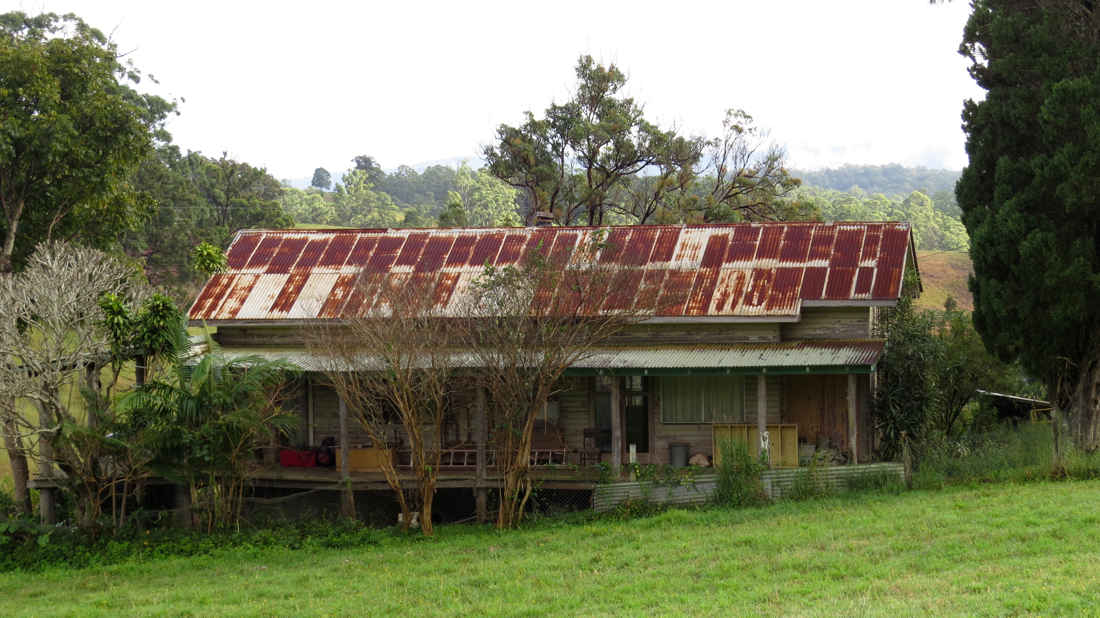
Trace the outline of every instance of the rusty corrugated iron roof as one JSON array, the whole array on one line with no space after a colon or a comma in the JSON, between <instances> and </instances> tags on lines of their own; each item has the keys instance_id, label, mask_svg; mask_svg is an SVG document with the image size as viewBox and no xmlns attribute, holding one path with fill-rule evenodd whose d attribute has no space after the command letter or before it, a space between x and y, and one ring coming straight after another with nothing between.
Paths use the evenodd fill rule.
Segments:
<instances>
[{"instance_id":1,"label":"rusty corrugated iron roof","mask_svg":"<svg viewBox=\"0 0 1100 618\"><path fill-rule=\"evenodd\" d=\"M470 282L479 275L486 264L500 266L518 263L526 251L537 250L552 258L565 256L589 242L598 229L607 235L597 260L639 268L639 287L684 298L673 306L663 306L659 314L669 317L797 316L802 301L894 301L899 297L910 239L909 223L749 223L682 226L626 226L606 228L496 228L325 230L241 230L227 252L229 272L211 277L190 309L190 319L211 321L339 318L354 300L353 284L360 271L402 278L420 285L429 284L443 308L455 307Z\"/></svg>"},{"instance_id":2,"label":"rusty corrugated iron roof","mask_svg":"<svg viewBox=\"0 0 1100 618\"><path fill-rule=\"evenodd\" d=\"M573 365L573 373L595 373L606 370L621 375L647 373L653 375L685 375L709 373L759 373L761 369L771 373L818 373L827 368L843 369L847 372L869 372L883 353L884 342L880 340L814 340L804 339L778 342L722 344L678 344L619 346L600 348ZM283 359L308 372L321 372L327 365L331 369L332 359L297 347L234 347L221 349L226 358L234 359L255 355L270 360ZM455 366L473 368L477 363L470 354L456 350ZM365 358L358 367L340 367L350 370L378 369L378 365Z\"/></svg>"}]
</instances>

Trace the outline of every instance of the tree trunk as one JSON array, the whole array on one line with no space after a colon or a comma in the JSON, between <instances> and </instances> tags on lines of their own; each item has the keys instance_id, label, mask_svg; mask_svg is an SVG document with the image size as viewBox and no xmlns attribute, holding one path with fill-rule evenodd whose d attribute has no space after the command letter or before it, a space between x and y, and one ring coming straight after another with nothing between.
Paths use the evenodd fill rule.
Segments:
<instances>
[{"instance_id":1,"label":"tree trunk","mask_svg":"<svg viewBox=\"0 0 1100 618\"><path fill-rule=\"evenodd\" d=\"M7 218L7 228L3 246L0 252L0 272L9 273L12 271L11 257L14 251L14 243L17 236L18 226L24 206L23 200L18 200L13 206Z\"/></svg>"},{"instance_id":2,"label":"tree trunk","mask_svg":"<svg viewBox=\"0 0 1100 618\"><path fill-rule=\"evenodd\" d=\"M30 514L32 510L32 505L28 487L29 477L29 467L22 441L16 424L12 418L4 422L2 429L4 443L8 456L13 478L15 499L17 512L21 514ZM9 399L9 405L14 406Z\"/></svg>"},{"instance_id":3,"label":"tree trunk","mask_svg":"<svg viewBox=\"0 0 1100 618\"><path fill-rule=\"evenodd\" d=\"M1092 353L1078 365L1079 370L1074 376L1076 383L1067 382L1063 384L1063 391L1069 395L1067 405L1063 408L1065 433L1073 447L1083 452L1094 452L1100 445L1100 349L1095 345ZM1052 401L1053 407L1057 410L1058 402Z\"/></svg>"},{"instance_id":4,"label":"tree trunk","mask_svg":"<svg viewBox=\"0 0 1100 618\"><path fill-rule=\"evenodd\" d=\"M421 481L421 507L420 524L422 533L426 536L433 536L434 532L432 520L432 516L433 502L435 490L435 478L433 474Z\"/></svg>"}]
</instances>

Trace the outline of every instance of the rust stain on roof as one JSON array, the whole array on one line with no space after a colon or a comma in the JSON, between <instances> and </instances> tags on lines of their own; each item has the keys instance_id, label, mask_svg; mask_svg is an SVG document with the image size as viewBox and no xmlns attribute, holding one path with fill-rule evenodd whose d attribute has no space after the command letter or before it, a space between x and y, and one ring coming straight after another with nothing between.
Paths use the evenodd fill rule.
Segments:
<instances>
[{"instance_id":1,"label":"rust stain on roof","mask_svg":"<svg viewBox=\"0 0 1100 618\"><path fill-rule=\"evenodd\" d=\"M905 223L767 223L681 226L627 226L602 229L598 260L639 270L608 299L605 310L627 308L633 300L651 305L653 298L663 298L661 316L789 316L798 314L801 301L892 301L898 298L910 240L910 225ZM520 264L524 256L537 253L563 264L583 260L581 249L597 238L597 228L488 228L480 229L246 230L239 233L227 253L229 273L212 276L189 311L193 320L266 320L314 318L336 318L375 302L374 295L356 290L360 272L380 275L394 283L420 286L445 312L458 304L485 265L503 266ZM548 294L571 294L565 290L540 290L535 298L545 301Z\"/></svg>"}]
</instances>

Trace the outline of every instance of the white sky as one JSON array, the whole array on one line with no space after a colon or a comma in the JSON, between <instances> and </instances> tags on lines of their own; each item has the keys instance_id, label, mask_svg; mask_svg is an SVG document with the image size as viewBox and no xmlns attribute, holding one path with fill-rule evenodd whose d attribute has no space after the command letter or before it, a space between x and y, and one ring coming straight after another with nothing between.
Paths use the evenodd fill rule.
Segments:
<instances>
[{"instance_id":1,"label":"white sky","mask_svg":"<svg viewBox=\"0 0 1100 618\"><path fill-rule=\"evenodd\" d=\"M372 154L385 168L458 156L474 156L500 123L517 124L527 108L540 113L552 99L564 100L572 87L575 61L581 53L616 62L630 74L629 90L646 104L647 117L694 132L717 133L726 108L743 108L787 147L794 167L897 163L957 169L966 164L960 116L962 100L983 95L966 74L966 61L956 53L970 4L962 0L931 7L927 0L729 0L717 2L612 2L563 0L551 2L287 2L112 0L0 0L0 10L74 12L113 37L140 69L161 81L156 92L186 99L169 128L179 146L214 156L225 150L238 159L264 166L278 178L307 178L317 166L338 173L358 154Z\"/></svg>"}]
</instances>

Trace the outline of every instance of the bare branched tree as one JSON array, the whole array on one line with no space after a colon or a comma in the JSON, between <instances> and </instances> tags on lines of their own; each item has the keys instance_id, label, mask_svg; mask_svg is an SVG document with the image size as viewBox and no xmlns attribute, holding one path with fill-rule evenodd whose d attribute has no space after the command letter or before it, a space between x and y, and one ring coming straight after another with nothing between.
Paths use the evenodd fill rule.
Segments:
<instances>
[{"instance_id":1,"label":"bare branched tree","mask_svg":"<svg viewBox=\"0 0 1100 618\"><path fill-rule=\"evenodd\" d=\"M753 125L753 118L742 110L731 109L726 112L721 135L710 142L706 160L710 167L701 174L701 180L707 187L707 195L700 205L708 222L732 221L735 216L747 221L769 221L799 219L798 212L791 212L791 204L785 201L801 183L800 179L791 177L786 167L786 153L783 147L769 140L768 132Z\"/></svg>"},{"instance_id":2,"label":"bare branched tree","mask_svg":"<svg viewBox=\"0 0 1100 618\"><path fill-rule=\"evenodd\" d=\"M98 518L105 491L112 487L115 478L129 477L130 471L119 470L129 458L108 461L116 446L105 434L88 430L104 421L116 382L100 378L103 368L111 362L110 337L100 299L106 294L113 294L137 306L146 290L135 282L133 267L99 251L61 243L39 246L24 272L6 275L0 280L0 359L4 366L0 383L0 412L6 444L17 459L31 456L45 474L55 465L62 474L56 478L74 492L79 503L78 523L91 526ZM33 418L26 408L15 405L18 399L31 402L38 418Z\"/></svg>"},{"instance_id":3,"label":"bare branched tree","mask_svg":"<svg viewBox=\"0 0 1100 618\"><path fill-rule=\"evenodd\" d=\"M648 273L614 258L620 249L605 242L598 232L591 241L569 252L550 252L544 247L531 248L517 266L489 267L471 284L463 314L468 325L471 359L489 396L487 415L492 431L495 460L501 479L501 498L497 522L499 528L512 528L520 522L533 488L530 466L531 440L536 418L548 399L563 388L562 376L568 368L590 356L598 346L623 329L657 314L662 307L677 303L676 295L661 290L665 272Z\"/></svg>"},{"instance_id":4,"label":"bare branched tree","mask_svg":"<svg viewBox=\"0 0 1100 618\"><path fill-rule=\"evenodd\" d=\"M361 273L346 308L343 327L315 327L307 338L309 348L322 359L324 380L333 387L381 453L383 471L400 504L405 528L410 525L412 509L393 463L393 421L400 422L408 441L419 503L421 529L425 535L432 535L432 506L443 448L443 424L450 405L470 384L458 373L462 335L462 321L447 318L435 297L435 279Z\"/></svg>"}]
</instances>

